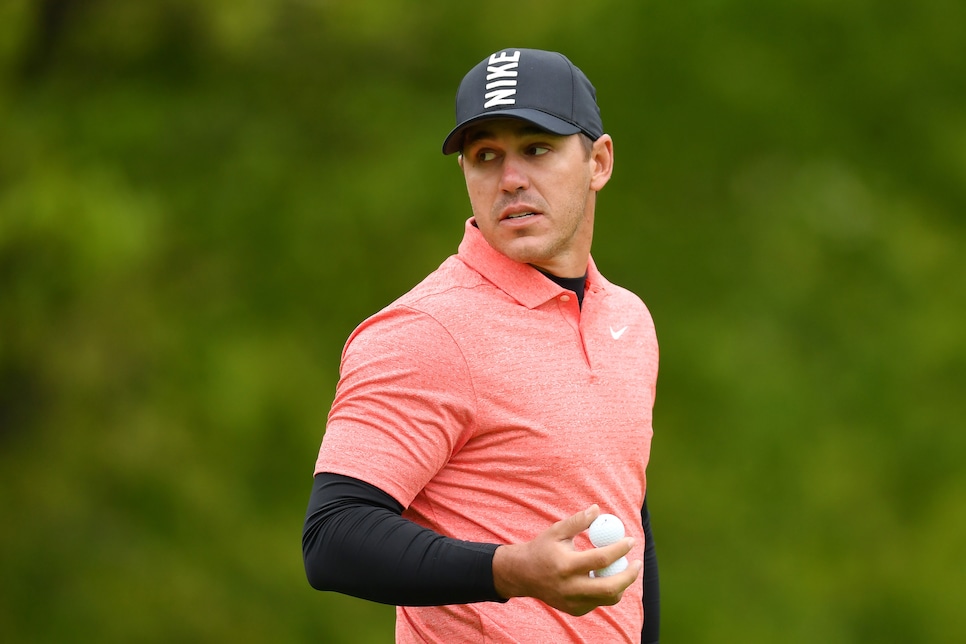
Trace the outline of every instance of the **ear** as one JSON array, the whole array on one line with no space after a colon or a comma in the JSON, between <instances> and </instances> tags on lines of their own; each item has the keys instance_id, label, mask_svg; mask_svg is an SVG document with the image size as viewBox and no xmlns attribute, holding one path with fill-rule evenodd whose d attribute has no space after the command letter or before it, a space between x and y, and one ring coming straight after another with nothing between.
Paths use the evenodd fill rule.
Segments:
<instances>
[{"instance_id":1,"label":"ear","mask_svg":"<svg viewBox=\"0 0 966 644\"><path fill-rule=\"evenodd\" d=\"M595 191L600 191L606 184L609 180L613 170L614 157L613 140L608 134L604 134L593 143L591 151L590 160L592 167L591 189Z\"/></svg>"},{"instance_id":2,"label":"ear","mask_svg":"<svg viewBox=\"0 0 966 644\"><path fill-rule=\"evenodd\" d=\"M457 158L459 166L462 170L464 164L463 157L462 153L459 153Z\"/></svg>"}]
</instances>

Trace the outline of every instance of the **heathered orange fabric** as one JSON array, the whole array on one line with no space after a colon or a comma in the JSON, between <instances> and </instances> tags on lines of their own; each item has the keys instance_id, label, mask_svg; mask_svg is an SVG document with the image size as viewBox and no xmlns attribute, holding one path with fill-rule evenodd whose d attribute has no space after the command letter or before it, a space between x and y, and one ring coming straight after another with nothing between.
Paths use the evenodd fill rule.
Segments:
<instances>
[{"instance_id":1,"label":"heathered orange fabric","mask_svg":"<svg viewBox=\"0 0 966 644\"><path fill-rule=\"evenodd\" d=\"M341 374L315 470L351 476L382 488L407 508L404 517L457 539L493 543L522 542L593 503L621 518L637 545L628 558L643 559L643 534L640 519L652 433L651 423L658 364L658 348L652 319L640 298L602 278L591 259L582 311L575 297L531 267L510 260L490 247L469 219L459 251L411 291L363 323L350 336L343 353ZM483 643L639 642L642 624L643 574L615 607L601 607L578 619L530 598L444 607L397 607L396 642ZM579 549L591 547L584 533L575 542Z\"/></svg>"}]
</instances>

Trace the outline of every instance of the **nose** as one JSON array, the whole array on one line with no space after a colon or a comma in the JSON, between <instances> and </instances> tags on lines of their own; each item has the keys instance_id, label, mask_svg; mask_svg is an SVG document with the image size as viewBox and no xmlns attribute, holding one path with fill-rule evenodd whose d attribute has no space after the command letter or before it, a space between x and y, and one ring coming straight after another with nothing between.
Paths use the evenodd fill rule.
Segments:
<instances>
[{"instance_id":1,"label":"nose","mask_svg":"<svg viewBox=\"0 0 966 644\"><path fill-rule=\"evenodd\" d=\"M523 159L516 155L508 154L504 159L500 183L501 190L508 193L511 193L529 188L529 179L526 172L525 163Z\"/></svg>"}]
</instances>

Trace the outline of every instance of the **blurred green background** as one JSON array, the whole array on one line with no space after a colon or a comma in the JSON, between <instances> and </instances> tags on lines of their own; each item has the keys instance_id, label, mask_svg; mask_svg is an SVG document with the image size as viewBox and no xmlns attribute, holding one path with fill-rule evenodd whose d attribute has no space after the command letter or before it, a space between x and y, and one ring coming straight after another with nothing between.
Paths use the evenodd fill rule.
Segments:
<instances>
[{"instance_id":1,"label":"blurred green background","mask_svg":"<svg viewBox=\"0 0 966 644\"><path fill-rule=\"evenodd\" d=\"M966 395L966 4L952 0L860 0L536 1L495 4L386 0L1 0L0 21L0 640L6 642L389 642L393 609L309 589L302 570L299 533L344 340L358 322L407 290L456 249L469 208L458 166L438 150L452 123L455 89L465 70L498 48L520 46L562 50L593 79L616 150L616 173L600 200L594 256L605 275L642 295L656 320L662 351L649 493L660 565L665 643L966 642Z\"/></svg>"}]
</instances>

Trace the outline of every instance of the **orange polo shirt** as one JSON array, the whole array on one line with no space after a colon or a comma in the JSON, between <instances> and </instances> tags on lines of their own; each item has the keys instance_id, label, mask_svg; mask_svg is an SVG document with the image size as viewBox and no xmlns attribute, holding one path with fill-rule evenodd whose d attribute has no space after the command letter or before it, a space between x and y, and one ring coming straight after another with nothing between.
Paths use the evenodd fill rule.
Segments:
<instances>
[{"instance_id":1,"label":"orange polo shirt","mask_svg":"<svg viewBox=\"0 0 966 644\"><path fill-rule=\"evenodd\" d=\"M582 311L575 297L530 266L512 261L492 248L469 219L457 253L412 290L364 322L351 335L344 348L339 382L315 469L361 479L387 492L406 508L404 516L439 533L462 540L501 544L527 542L554 523L597 502L603 511L620 516L637 543L630 559L643 559L643 532L640 520L652 434L652 417L659 351L651 316L638 296L605 280L590 260ZM530 598L433 607L397 607L396 642L483 643L639 642L643 623L642 577L627 589L621 602L575 618ZM592 547L584 534L575 541L579 549Z\"/></svg>"}]
</instances>

